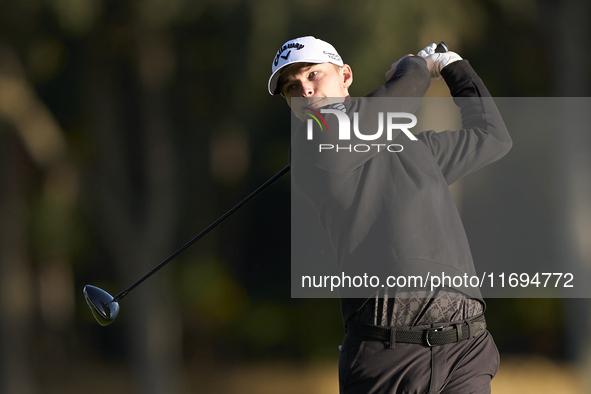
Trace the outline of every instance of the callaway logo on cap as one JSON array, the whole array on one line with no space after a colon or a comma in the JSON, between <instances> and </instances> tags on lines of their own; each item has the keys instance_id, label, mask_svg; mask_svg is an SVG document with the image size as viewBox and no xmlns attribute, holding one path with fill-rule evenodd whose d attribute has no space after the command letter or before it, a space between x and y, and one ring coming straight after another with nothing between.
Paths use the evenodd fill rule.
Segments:
<instances>
[{"instance_id":1,"label":"callaway logo on cap","mask_svg":"<svg viewBox=\"0 0 591 394\"><path fill-rule=\"evenodd\" d=\"M272 74L269 80L268 87L269 93L273 95L279 94L280 90L278 85L282 72L289 66L295 63L332 63L342 67L344 63L334 47L328 43L312 36L307 36L287 41L277 52L272 63Z\"/></svg>"}]
</instances>

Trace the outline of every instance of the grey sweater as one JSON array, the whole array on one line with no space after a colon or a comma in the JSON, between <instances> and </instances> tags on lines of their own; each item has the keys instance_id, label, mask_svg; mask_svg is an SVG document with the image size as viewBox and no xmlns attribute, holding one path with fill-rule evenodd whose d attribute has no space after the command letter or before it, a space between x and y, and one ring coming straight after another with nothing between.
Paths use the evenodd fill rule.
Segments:
<instances>
[{"instance_id":1,"label":"grey sweater","mask_svg":"<svg viewBox=\"0 0 591 394\"><path fill-rule=\"evenodd\" d=\"M462 129L439 132L425 131L416 135L419 141L411 141L399 131L392 141L372 141L372 143L398 143L405 148L399 153L372 150L366 153L318 152L318 142L335 142L336 116L325 116L329 130L323 134L315 132L316 145L307 142L305 122L292 137L292 181L310 200L319 214L321 224L328 232L341 269L349 275L377 273L383 275L427 275L472 276L476 273L465 231L448 186L457 180L504 156L513 144L499 113L484 84L466 60L453 63L443 69L442 73L456 104L461 109ZM371 93L368 97L422 97L429 87L430 75L423 58L411 57L401 62L395 75L383 86ZM345 322L363 305L367 297L358 297L354 291L343 289L340 294L343 318ZM369 103L363 99L348 100L344 103L347 114L368 112ZM419 100L403 100L395 112L415 112L419 104ZM479 289L463 285L453 287L470 298L482 299Z\"/></svg>"}]
</instances>

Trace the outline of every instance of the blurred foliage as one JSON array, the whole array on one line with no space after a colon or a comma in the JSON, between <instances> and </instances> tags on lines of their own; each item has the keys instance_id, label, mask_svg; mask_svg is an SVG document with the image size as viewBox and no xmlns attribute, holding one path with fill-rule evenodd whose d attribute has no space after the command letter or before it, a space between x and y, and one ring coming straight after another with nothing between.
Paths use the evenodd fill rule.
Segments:
<instances>
[{"instance_id":1,"label":"blurred foliage","mask_svg":"<svg viewBox=\"0 0 591 394\"><path fill-rule=\"evenodd\" d=\"M194 1L182 0L26 0L0 3L0 136L4 158L0 205L11 212L11 197L23 203L23 233L17 233L31 285L26 337L19 343L39 365L53 362L56 370L83 357L120 362L131 359L133 351L124 338L134 337L123 329L131 319L119 321L104 329L97 326L84 303L81 288L89 282L116 293L157 263L288 163L289 110L281 98L268 96L266 89L272 55L286 39L310 34L331 42L356 73L352 95L364 95L382 83L391 63L407 53L415 53L428 43L442 40L471 62L495 96L542 96L556 94L556 71L552 65L552 31L546 27L555 3L505 0L429 2L425 1L241 0ZM292 358L302 360L335 359L343 332L337 300L290 299L289 180L284 178L167 267L168 279L146 281L142 294L173 293L167 305L174 305L180 315L183 358L256 359ZM558 357L565 356L559 338L563 333L560 300L489 300L489 324L502 352L532 352ZM37 160L26 134L36 118L40 125L60 125L56 140L63 138L67 150L54 149L45 161ZM23 360L16 370L42 381L49 379ZM149 261L139 261L143 236ZM5 253L0 263L12 272ZM16 190L13 171L22 185ZM108 206L117 206L123 210L112 213ZM158 222L165 236L158 238ZM20 103L30 110L18 112ZM36 138L52 135L40 131Z\"/></svg>"}]
</instances>

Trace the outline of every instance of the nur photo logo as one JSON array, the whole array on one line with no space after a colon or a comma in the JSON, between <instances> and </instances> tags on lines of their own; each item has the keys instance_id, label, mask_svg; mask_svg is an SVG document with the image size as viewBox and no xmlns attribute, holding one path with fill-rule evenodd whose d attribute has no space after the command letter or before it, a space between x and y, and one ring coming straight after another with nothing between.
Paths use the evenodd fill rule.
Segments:
<instances>
[{"instance_id":1,"label":"nur photo logo","mask_svg":"<svg viewBox=\"0 0 591 394\"><path fill-rule=\"evenodd\" d=\"M400 130L412 141L417 141L417 138L408 130L417 124L417 119L415 115L404 112L377 112L378 122L377 131L370 134L363 133L360 129L360 114L357 112L352 113L352 120L346 112L343 104L337 104L331 108L323 108L317 111L309 107L304 107L303 113L311 118L307 120L307 140L314 140L314 124L315 122L322 133L328 131L328 125L323 114L331 114L337 117L338 133L338 141L345 141L357 140L366 141L391 141L399 135L394 133L395 130ZM400 152L403 150L403 146L399 144L375 143L349 144L350 145L319 143L319 152L328 151L333 150L337 152L343 151L363 153L376 149L378 153L383 149L393 153ZM409 122L399 124L400 120L408 120ZM353 128L353 134L350 132Z\"/></svg>"}]
</instances>

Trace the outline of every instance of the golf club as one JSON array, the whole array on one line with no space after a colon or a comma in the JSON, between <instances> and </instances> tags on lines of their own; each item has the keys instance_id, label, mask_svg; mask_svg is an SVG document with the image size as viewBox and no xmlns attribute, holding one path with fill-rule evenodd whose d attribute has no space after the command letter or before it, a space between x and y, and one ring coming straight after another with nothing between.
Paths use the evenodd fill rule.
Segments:
<instances>
[{"instance_id":1,"label":"golf club","mask_svg":"<svg viewBox=\"0 0 591 394\"><path fill-rule=\"evenodd\" d=\"M159 270L215 227L237 210L248 202L263 190L290 170L290 166L288 165L280 171L219 218L172 254L157 266L128 288L113 297L107 292L95 286L87 285L83 288L84 297L94 316L98 323L103 326L108 325L114 321L118 315L120 308L118 302L136 287Z\"/></svg>"},{"instance_id":2,"label":"golf club","mask_svg":"<svg viewBox=\"0 0 591 394\"><path fill-rule=\"evenodd\" d=\"M83 290L84 297L95 318L100 325L105 326L113 322L119 314L120 308L118 302L136 287L159 270L215 227L272 183L290 170L290 166L288 165L280 171L223 215L201 232L172 254L157 266L128 288L113 297L107 292L95 286L86 285ZM447 45L442 41L436 47L435 52L441 53L449 51Z\"/></svg>"}]
</instances>

